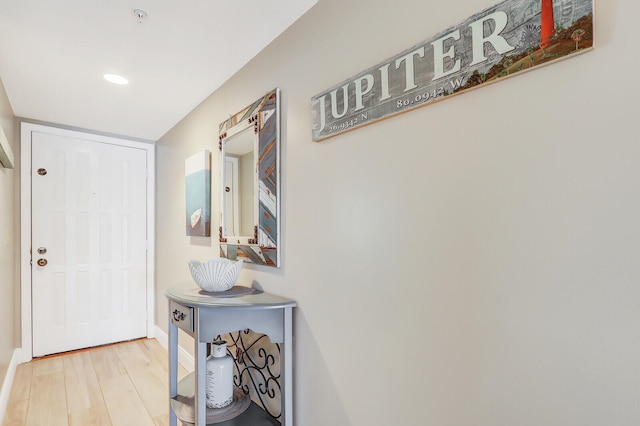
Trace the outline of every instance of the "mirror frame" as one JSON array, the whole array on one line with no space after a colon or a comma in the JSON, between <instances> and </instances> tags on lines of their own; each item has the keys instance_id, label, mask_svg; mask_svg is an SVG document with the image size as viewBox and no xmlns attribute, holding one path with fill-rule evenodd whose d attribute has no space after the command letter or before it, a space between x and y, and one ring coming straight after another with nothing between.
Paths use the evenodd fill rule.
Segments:
<instances>
[{"instance_id":1,"label":"mirror frame","mask_svg":"<svg viewBox=\"0 0 640 426\"><path fill-rule=\"evenodd\" d=\"M220 124L219 133L220 167L221 176L219 211L220 224L219 230L220 256L233 260L240 259L250 263L276 267L280 267L280 89L276 88ZM258 213L253 235L247 236L226 235L223 228L224 220L224 177L224 144L228 138L244 130L252 125L256 135L254 149L254 158L256 162L257 180L253 197L255 209Z\"/></svg>"}]
</instances>

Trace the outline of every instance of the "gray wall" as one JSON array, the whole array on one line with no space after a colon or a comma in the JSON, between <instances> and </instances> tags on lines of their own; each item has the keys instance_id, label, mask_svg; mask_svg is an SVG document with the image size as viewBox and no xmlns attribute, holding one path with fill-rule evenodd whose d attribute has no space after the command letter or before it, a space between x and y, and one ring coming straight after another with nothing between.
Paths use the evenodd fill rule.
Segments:
<instances>
[{"instance_id":1,"label":"gray wall","mask_svg":"<svg viewBox=\"0 0 640 426\"><path fill-rule=\"evenodd\" d=\"M19 310L14 308L19 294L19 287L16 265L16 257L19 234L16 229L18 205L17 191L18 173L16 169L6 169L0 165L0 325L0 389L3 383L14 350L18 345L14 334ZM0 80L0 125L3 129L15 156L15 161L19 162L14 116L3 85Z\"/></svg>"},{"instance_id":2,"label":"gray wall","mask_svg":"<svg viewBox=\"0 0 640 426\"><path fill-rule=\"evenodd\" d=\"M495 3L491 0L459 0L454 3L431 0L320 0L319 4L294 25L158 142L157 320L166 331L167 318L164 288L190 278L186 260L216 257L219 249L215 239L184 237L184 158L204 148L213 150L213 188L217 188L217 125L277 85L282 91L283 266L279 269L245 266L240 282L257 281L265 290L298 300L295 316L295 424L303 426L350 425L617 425L639 425L640 341L640 196L640 144L637 100L640 84L634 70L640 37L635 29L640 4L632 0L596 1L596 50L318 143L311 142L310 98L331 86L419 42ZM217 211L220 196L213 194L213 212Z\"/></svg>"}]
</instances>

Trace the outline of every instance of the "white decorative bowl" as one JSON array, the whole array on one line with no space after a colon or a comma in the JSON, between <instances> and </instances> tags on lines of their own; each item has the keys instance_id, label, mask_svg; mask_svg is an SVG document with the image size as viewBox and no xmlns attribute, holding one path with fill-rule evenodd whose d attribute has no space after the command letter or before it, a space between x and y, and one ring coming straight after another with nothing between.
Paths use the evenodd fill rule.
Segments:
<instances>
[{"instance_id":1,"label":"white decorative bowl","mask_svg":"<svg viewBox=\"0 0 640 426\"><path fill-rule=\"evenodd\" d=\"M216 258L203 263L193 260L189 260L189 267L193 278L201 289L207 292L220 292L228 290L233 287L239 276L243 263L242 259L234 261L224 258Z\"/></svg>"}]
</instances>

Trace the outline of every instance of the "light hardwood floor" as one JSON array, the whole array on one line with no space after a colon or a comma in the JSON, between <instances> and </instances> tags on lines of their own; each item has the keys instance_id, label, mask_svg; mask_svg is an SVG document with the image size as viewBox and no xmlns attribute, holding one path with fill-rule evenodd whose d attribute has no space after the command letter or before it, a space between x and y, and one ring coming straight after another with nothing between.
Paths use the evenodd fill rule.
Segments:
<instances>
[{"instance_id":1,"label":"light hardwood floor","mask_svg":"<svg viewBox=\"0 0 640 426\"><path fill-rule=\"evenodd\" d=\"M91 425L120 426L169 425L168 392L168 369L167 352L154 338L132 341L38 359L18 366L12 387L3 426L86 426ZM180 367L179 377L183 377L187 373Z\"/></svg>"}]
</instances>

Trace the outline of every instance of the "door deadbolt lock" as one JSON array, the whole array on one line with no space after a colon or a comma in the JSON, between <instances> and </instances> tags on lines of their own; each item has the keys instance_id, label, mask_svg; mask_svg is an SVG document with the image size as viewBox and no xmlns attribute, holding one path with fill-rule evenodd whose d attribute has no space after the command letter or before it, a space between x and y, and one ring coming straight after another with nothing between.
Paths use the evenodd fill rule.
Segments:
<instances>
[{"instance_id":1,"label":"door deadbolt lock","mask_svg":"<svg viewBox=\"0 0 640 426\"><path fill-rule=\"evenodd\" d=\"M37 253L42 255L47 253L47 249L44 247L40 247L37 249Z\"/></svg>"},{"instance_id":2,"label":"door deadbolt lock","mask_svg":"<svg viewBox=\"0 0 640 426\"><path fill-rule=\"evenodd\" d=\"M39 168L37 171L38 174L42 176L46 175L47 174L47 170L44 168Z\"/></svg>"},{"instance_id":3,"label":"door deadbolt lock","mask_svg":"<svg viewBox=\"0 0 640 426\"><path fill-rule=\"evenodd\" d=\"M42 259L42 258L37 260L37 265L42 267L46 266L48 262L47 261L46 259Z\"/></svg>"}]
</instances>

